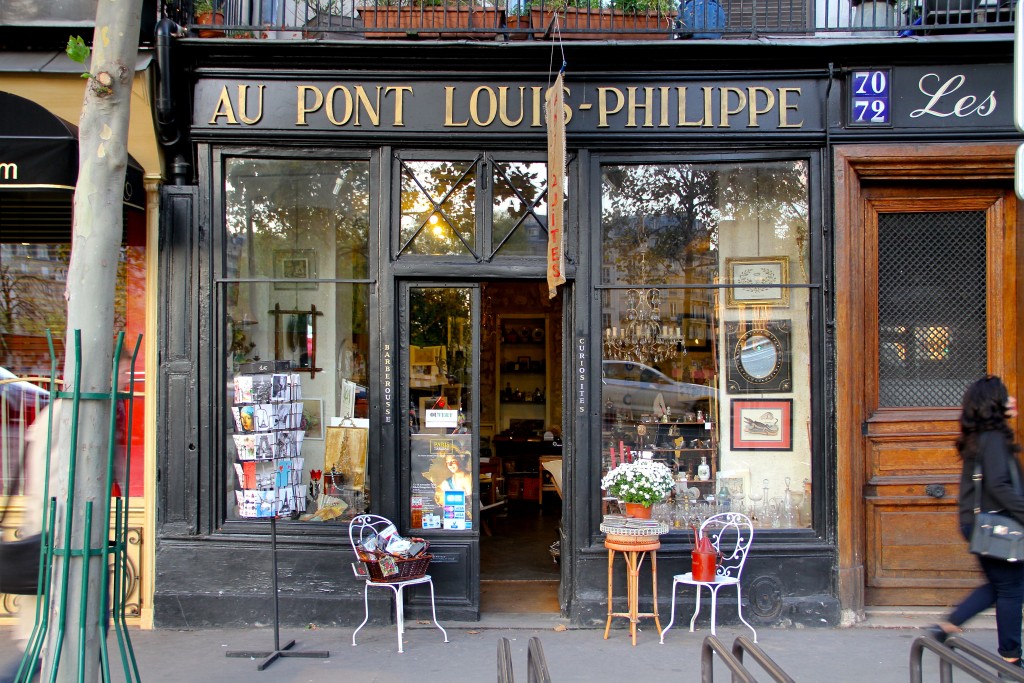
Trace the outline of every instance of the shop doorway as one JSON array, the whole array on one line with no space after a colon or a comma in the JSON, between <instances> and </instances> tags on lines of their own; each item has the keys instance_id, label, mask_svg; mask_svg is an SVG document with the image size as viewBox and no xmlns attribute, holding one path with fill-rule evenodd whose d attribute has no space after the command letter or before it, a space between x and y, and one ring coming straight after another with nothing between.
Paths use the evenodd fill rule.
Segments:
<instances>
[{"instance_id":1,"label":"shop doorway","mask_svg":"<svg viewBox=\"0 0 1024 683\"><path fill-rule=\"evenodd\" d=\"M904 148L854 148L836 155L848 183L837 206L837 276L837 313L840 589L843 606L858 610L870 605L950 605L979 583L978 572L957 527L957 501L960 464L955 447L962 394L969 383L988 372L1002 376L1012 392L1019 390L1014 345L1002 342L1017 337L1015 200L1007 178L1012 172L1012 147L965 147L922 150L916 157ZM936 168L958 169L970 165L975 176L952 183L935 183ZM861 172L889 182L864 182Z\"/></svg>"},{"instance_id":2,"label":"shop doorway","mask_svg":"<svg viewBox=\"0 0 1024 683\"><path fill-rule=\"evenodd\" d=\"M544 280L502 280L481 284L481 492L480 590L482 614L559 612L560 554L563 515L562 470L564 447L562 404L562 342L563 294L549 300Z\"/></svg>"}]
</instances>

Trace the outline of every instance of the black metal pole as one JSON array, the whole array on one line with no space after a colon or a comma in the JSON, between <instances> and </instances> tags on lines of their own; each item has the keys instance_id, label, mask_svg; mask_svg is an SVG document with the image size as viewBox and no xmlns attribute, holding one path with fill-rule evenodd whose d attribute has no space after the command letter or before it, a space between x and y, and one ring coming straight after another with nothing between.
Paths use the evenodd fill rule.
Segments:
<instances>
[{"instance_id":1,"label":"black metal pole","mask_svg":"<svg viewBox=\"0 0 1024 683\"><path fill-rule=\"evenodd\" d=\"M271 537L272 559L273 572L272 575L273 599L274 648L275 652L280 652L279 625L279 603L278 580L277 543L276 542L276 516L271 517Z\"/></svg>"},{"instance_id":2,"label":"black metal pole","mask_svg":"<svg viewBox=\"0 0 1024 683\"><path fill-rule=\"evenodd\" d=\"M277 547L276 538L276 515L270 518L271 526L272 580L273 598L273 613L274 647L273 651L230 651L225 653L227 657L242 658L265 658L256 668L261 672L280 657L328 658L330 651L318 651L300 652L290 650L296 643L292 639L281 648L279 634L279 608Z\"/></svg>"}]
</instances>

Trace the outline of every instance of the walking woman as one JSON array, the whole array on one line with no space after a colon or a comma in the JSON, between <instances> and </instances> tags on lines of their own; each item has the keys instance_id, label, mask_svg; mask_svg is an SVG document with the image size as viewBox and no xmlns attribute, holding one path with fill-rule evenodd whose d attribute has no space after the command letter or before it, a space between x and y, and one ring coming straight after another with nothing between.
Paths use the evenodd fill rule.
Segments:
<instances>
[{"instance_id":1,"label":"walking woman","mask_svg":"<svg viewBox=\"0 0 1024 683\"><path fill-rule=\"evenodd\" d=\"M1017 416L1017 404L999 377L988 376L973 383L964 394L961 419L961 434L956 443L962 462L959 498L959 520L962 535L969 540L974 523L975 485L981 485L981 509L987 511L998 511L1024 523L1024 494L1014 486L1014 480L1024 481L1017 455L1020 450L1008 421ZM931 634L942 642L950 634L961 632L960 626L978 613L995 605L999 654L1013 666L1021 666L1022 603L1024 599L1024 562L1011 562L978 555L978 560L988 582L976 589L951 612L947 620L928 628ZM982 477L981 482L974 481L975 463L981 463ZM1011 477L1011 468L1017 473Z\"/></svg>"}]
</instances>

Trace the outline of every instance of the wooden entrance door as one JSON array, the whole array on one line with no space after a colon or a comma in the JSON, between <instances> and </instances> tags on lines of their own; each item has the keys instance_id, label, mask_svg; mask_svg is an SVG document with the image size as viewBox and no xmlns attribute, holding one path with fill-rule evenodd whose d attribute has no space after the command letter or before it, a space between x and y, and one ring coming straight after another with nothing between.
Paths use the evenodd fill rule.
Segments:
<instances>
[{"instance_id":1,"label":"wooden entrance door","mask_svg":"<svg viewBox=\"0 0 1024 683\"><path fill-rule=\"evenodd\" d=\"M1015 199L1005 180L1006 163L993 163L986 177L952 182L956 170L972 174L969 150L949 150L948 169L934 181L935 158L890 158L881 178L865 176L872 161L837 153L837 170L846 166L847 192L837 207L847 221L837 233L837 363L840 509L841 555L841 598L853 608L868 605L948 605L958 600L965 590L977 584L976 566L958 532L956 510L960 464L955 450L961 394L969 383L987 372L1002 376L1012 391L1016 391L1016 284ZM849 523L843 521L843 509L851 513ZM912 182L927 177L930 185Z\"/></svg>"}]
</instances>

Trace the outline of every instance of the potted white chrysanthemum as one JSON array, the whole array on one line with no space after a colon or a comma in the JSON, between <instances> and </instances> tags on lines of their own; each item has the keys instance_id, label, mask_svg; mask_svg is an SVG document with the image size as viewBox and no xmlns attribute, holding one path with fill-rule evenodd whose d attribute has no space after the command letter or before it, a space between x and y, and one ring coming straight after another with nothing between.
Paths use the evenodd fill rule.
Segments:
<instances>
[{"instance_id":1,"label":"potted white chrysanthemum","mask_svg":"<svg viewBox=\"0 0 1024 683\"><path fill-rule=\"evenodd\" d=\"M605 475L601 483L602 489L625 504L628 516L650 518L651 506L663 500L672 489L674 485L671 469L662 463L642 458L633 462L620 464Z\"/></svg>"}]
</instances>

